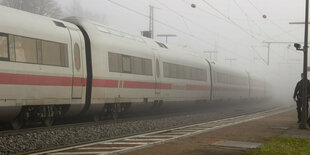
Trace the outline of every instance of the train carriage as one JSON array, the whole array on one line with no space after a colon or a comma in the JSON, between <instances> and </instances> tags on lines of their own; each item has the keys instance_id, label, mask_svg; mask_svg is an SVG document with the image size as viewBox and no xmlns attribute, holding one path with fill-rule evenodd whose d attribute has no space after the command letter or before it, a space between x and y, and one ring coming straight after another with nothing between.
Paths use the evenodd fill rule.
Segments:
<instances>
[{"instance_id":1,"label":"train carriage","mask_svg":"<svg viewBox=\"0 0 310 155\"><path fill-rule=\"evenodd\" d=\"M159 42L137 36L131 35L102 25L75 18L67 18L66 20L76 24L87 33L90 43L90 49L91 56L88 61L92 61L92 85L91 92L92 92L90 109L105 111L109 111L109 109L104 109L105 104L122 103L120 106L129 106L125 103L141 103L148 102L151 104L167 101L183 101L210 100L211 84L211 80L207 77L210 76L208 63L200 57L196 55L187 53L182 49L171 47ZM89 113L97 113L93 110L90 110Z\"/></svg>"},{"instance_id":2,"label":"train carriage","mask_svg":"<svg viewBox=\"0 0 310 155\"><path fill-rule=\"evenodd\" d=\"M232 100L241 100L248 99L249 95L250 88L250 84L248 78L249 78L247 72L238 70L230 67L230 68L220 65L214 65L216 64L212 65L213 81L213 88L212 95L213 95L212 99L215 100L225 100L223 101Z\"/></svg>"},{"instance_id":3,"label":"train carriage","mask_svg":"<svg viewBox=\"0 0 310 155\"><path fill-rule=\"evenodd\" d=\"M1 45L0 52L0 72L1 76L0 81L0 120L9 120L18 116L25 118L26 117L35 117L40 114L44 118L49 118L62 112L67 110L62 107L56 105L65 105L78 104L83 105L85 96L83 94L84 90L83 80L85 76L83 72L85 69L84 64L83 37L77 26L65 22L36 15L29 13L0 6L1 13L0 36ZM74 50L73 45L80 47L79 60L74 59ZM81 72L77 72L73 64L75 61L79 61ZM75 95L78 91L78 96ZM77 97L76 101L73 100Z\"/></svg>"},{"instance_id":4,"label":"train carriage","mask_svg":"<svg viewBox=\"0 0 310 155\"><path fill-rule=\"evenodd\" d=\"M225 101L234 100L242 100L252 98L265 98L269 88L267 82L238 69L212 64L198 55L179 48L146 38L125 33L97 23L74 17L58 20L0 6L0 16L2 20L0 26L0 121L11 121L14 128L19 128L22 121L41 121L50 126L54 117L91 115L96 117L100 116L111 115L115 118L117 113L134 109L136 105L143 105L149 108L158 108L164 103L175 102L177 107L182 102L195 106L192 102L200 101L209 102L221 100Z\"/></svg>"}]
</instances>

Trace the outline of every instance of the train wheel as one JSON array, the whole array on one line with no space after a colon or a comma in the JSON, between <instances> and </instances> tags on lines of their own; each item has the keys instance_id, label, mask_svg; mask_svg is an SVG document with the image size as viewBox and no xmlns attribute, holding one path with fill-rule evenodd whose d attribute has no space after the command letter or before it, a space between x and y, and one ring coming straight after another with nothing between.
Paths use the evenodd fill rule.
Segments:
<instances>
[{"instance_id":1,"label":"train wheel","mask_svg":"<svg viewBox=\"0 0 310 155\"><path fill-rule=\"evenodd\" d=\"M15 130L16 130L20 129L23 125L23 121L21 121L21 120L17 118L12 121L11 122L11 127Z\"/></svg>"},{"instance_id":2,"label":"train wheel","mask_svg":"<svg viewBox=\"0 0 310 155\"><path fill-rule=\"evenodd\" d=\"M43 120L43 124L47 127L49 127L53 125L54 119L50 117L48 117Z\"/></svg>"}]
</instances>

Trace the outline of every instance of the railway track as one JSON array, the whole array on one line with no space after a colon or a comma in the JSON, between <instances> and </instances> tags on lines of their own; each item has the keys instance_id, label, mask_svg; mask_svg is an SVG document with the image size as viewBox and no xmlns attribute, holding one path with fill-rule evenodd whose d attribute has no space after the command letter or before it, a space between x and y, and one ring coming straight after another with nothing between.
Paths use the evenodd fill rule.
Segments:
<instances>
[{"instance_id":1,"label":"railway track","mask_svg":"<svg viewBox=\"0 0 310 155\"><path fill-rule=\"evenodd\" d=\"M99 141L81 145L73 146L68 147L60 149L37 153L42 155L46 154L53 155L57 155L61 154L64 155L68 154L72 155L77 154L75 155L89 154L87 155L96 154L116 154L128 152L138 149L154 146L154 145L166 143L177 139L195 135L225 127L250 121L266 117L284 112L293 109L289 107L283 108L278 108L266 111L229 118L213 121L199 123L161 130L128 136L123 137L114 139Z\"/></svg>"},{"instance_id":2,"label":"railway track","mask_svg":"<svg viewBox=\"0 0 310 155\"><path fill-rule=\"evenodd\" d=\"M246 115L263 111L267 109L271 109L280 106L276 104L264 103L253 104L246 111L242 110L249 105L246 103L242 103L238 104L233 104L233 106L224 106L220 104L204 106L204 108L199 108L195 110L180 110L177 112L172 113L168 110L146 114L138 114L115 121L110 120L98 122L87 122L71 124L59 125L51 127L42 127L18 130L0 131L0 154L28 154L47 151L50 150L56 150L65 147L70 147L80 145L86 145L90 143L106 141L117 138L134 136L138 134L143 134L147 132L153 132L172 129L173 128L205 122L210 122L227 118L235 117L241 115Z\"/></svg>"}]
</instances>

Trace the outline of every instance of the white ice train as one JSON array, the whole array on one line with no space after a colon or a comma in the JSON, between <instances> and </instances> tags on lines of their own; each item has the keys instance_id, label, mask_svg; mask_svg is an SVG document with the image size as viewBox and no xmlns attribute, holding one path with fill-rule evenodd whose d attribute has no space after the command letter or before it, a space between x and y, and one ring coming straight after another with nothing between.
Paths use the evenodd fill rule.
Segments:
<instances>
[{"instance_id":1,"label":"white ice train","mask_svg":"<svg viewBox=\"0 0 310 155\"><path fill-rule=\"evenodd\" d=\"M68 18L63 21L0 6L0 120L11 122L14 128L19 128L22 122L37 120L43 121L46 125L50 125L54 117L85 115L98 116L102 114L115 114L128 110L136 103L142 103L158 107L163 104L171 102L194 101L204 101L256 99L265 98L268 90L265 81L251 76L249 73L231 68L222 67L211 63L199 56L176 47L142 37L129 34L92 22L76 18Z\"/></svg>"}]
</instances>

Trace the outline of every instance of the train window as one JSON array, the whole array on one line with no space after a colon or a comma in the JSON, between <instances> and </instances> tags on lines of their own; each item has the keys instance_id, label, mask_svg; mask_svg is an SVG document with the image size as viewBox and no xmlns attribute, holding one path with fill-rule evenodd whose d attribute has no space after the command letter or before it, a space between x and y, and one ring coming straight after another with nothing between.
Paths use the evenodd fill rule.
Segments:
<instances>
[{"instance_id":1,"label":"train window","mask_svg":"<svg viewBox=\"0 0 310 155\"><path fill-rule=\"evenodd\" d=\"M196 73L195 68L191 67L191 78L189 79L194 80L196 79Z\"/></svg>"},{"instance_id":2,"label":"train window","mask_svg":"<svg viewBox=\"0 0 310 155\"><path fill-rule=\"evenodd\" d=\"M141 75L153 75L152 70L152 60L150 59L141 58L118 54L109 52L108 54L109 60L109 71L112 72L129 73Z\"/></svg>"},{"instance_id":3,"label":"train window","mask_svg":"<svg viewBox=\"0 0 310 155\"><path fill-rule=\"evenodd\" d=\"M207 81L207 71L199 68L196 68L182 65L172 64L164 62L163 65L163 67L164 77L182 79L192 80L203 81Z\"/></svg>"},{"instance_id":4,"label":"train window","mask_svg":"<svg viewBox=\"0 0 310 155\"><path fill-rule=\"evenodd\" d=\"M182 71L183 66L179 65L176 65L176 70L177 78L182 79L183 79L182 76L183 72Z\"/></svg>"},{"instance_id":5,"label":"train window","mask_svg":"<svg viewBox=\"0 0 310 155\"><path fill-rule=\"evenodd\" d=\"M109 71L112 72L122 72L121 54L120 56L120 54L112 53L109 52L108 54L109 60Z\"/></svg>"},{"instance_id":6,"label":"train window","mask_svg":"<svg viewBox=\"0 0 310 155\"><path fill-rule=\"evenodd\" d=\"M8 48L9 50L8 43L8 36L6 35L1 35L0 33L0 60L8 60L9 56L9 52Z\"/></svg>"},{"instance_id":7,"label":"train window","mask_svg":"<svg viewBox=\"0 0 310 155\"><path fill-rule=\"evenodd\" d=\"M188 68L187 70L188 67L187 66L183 66L183 77L181 78L186 79L188 78Z\"/></svg>"},{"instance_id":8,"label":"train window","mask_svg":"<svg viewBox=\"0 0 310 155\"><path fill-rule=\"evenodd\" d=\"M163 66L164 77L169 77L169 64L165 62L164 61Z\"/></svg>"},{"instance_id":9,"label":"train window","mask_svg":"<svg viewBox=\"0 0 310 155\"><path fill-rule=\"evenodd\" d=\"M202 77L203 82L204 81L208 81L208 75L206 70L203 70Z\"/></svg>"},{"instance_id":10,"label":"train window","mask_svg":"<svg viewBox=\"0 0 310 155\"><path fill-rule=\"evenodd\" d=\"M195 69L196 77L195 81L196 80L200 80L199 74L200 76L199 71L199 69Z\"/></svg>"},{"instance_id":11,"label":"train window","mask_svg":"<svg viewBox=\"0 0 310 155\"><path fill-rule=\"evenodd\" d=\"M15 36L15 51L16 61L19 62L36 63L38 62L36 46L36 40L34 39L27 38L23 37Z\"/></svg>"},{"instance_id":12,"label":"train window","mask_svg":"<svg viewBox=\"0 0 310 155\"><path fill-rule=\"evenodd\" d=\"M122 58L122 69L123 73L131 73L131 57L129 56L123 55Z\"/></svg>"},{"instance_id":13,"label":"train window","mask_svg":"<svg viewBox=\"0 0 310 155\"><path fill-rule=\"evenodd\" d=\"M153 75L152 66L152 60L150 59L145 59L143 60L144 62L144 75Z\"/></svg>"},{"instance_id":14,"label":"train window","mask_svg":"<svg viewBox=\"0 0 310 155\"><path fill-rule=\"evenodd\" d=\"M69 66L68 61L68 45L66 44L60 44L61 58L61 66L66 67L68 67Z\"/></svg>"},{"instance_id":15,"label":"train window","mask_svg":"<svg viewBox=\"0 0 310 155\"><path fill-rule=\"evenodd\" d=\"M46 41L42 41L42 64L48 65L61 66L62 66L61 59L61 51L60 44L58 43L50 42Z\"/></svg>"},{"instance_id":16,"label":"train window","mask_svg":"<svg viewBox=\"0 0 310 155\"><path fill-rule=\"evenodd\" d=\"M199 69L197 69L197 80L202 80L202 71Z\"/></svg>"},{"instance_id":17,"label":"train window","mask_svg":"<svg viewBox=\"0 0 310 155\"><path fill-rule=\"evenodd\" d=\"M140 75L144 74L143 71L143 60L142 58L134 57L133 56L132 69L132 73L135 74L140 74Z\"/></svg>"},{"instance_id":18,"label":"train window","mask_svg":"<svg viewBox=\"0 0 310 155\"><path fill-rule=\"evenodd\" d=\"M173 78L177 78L177 65L173 64L169 64L169 68L170 76L168 77Z\"/></svg>"},{"instance_id":19,"label":"train window","mask_svg":"<svg viewBox=\"0 0 310 155\"><path fill-rule=\"evenodd\" d=\"M42 41L40 40L36 40L36 45L38 56L38 64L42 64Z\"/></svg>"},{"instance_id":20,"label":"train window","mask_svg":"<svg viewBox=\"0 0 310 155\"><path fill-rule=\"evenodd\" d=\"M13 35L9 35L9 49L10 61L14 61L13 62L15 61L15 40Z\"/></svg>"},{"instance_id":21,"label":"train window","mask_svg":"<svg viewBox=\"0 0 310 155\"><path fill-rule=\"evenodd\" d=\"M185 79L186 79L190 80L191 78L191 68L186 66L185 69L184 74L185 72Z\"/></svg>"}]
</instances>

